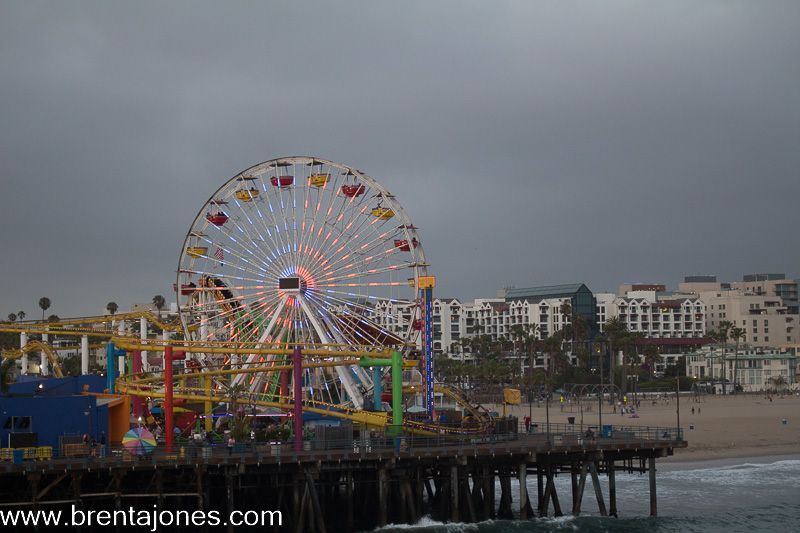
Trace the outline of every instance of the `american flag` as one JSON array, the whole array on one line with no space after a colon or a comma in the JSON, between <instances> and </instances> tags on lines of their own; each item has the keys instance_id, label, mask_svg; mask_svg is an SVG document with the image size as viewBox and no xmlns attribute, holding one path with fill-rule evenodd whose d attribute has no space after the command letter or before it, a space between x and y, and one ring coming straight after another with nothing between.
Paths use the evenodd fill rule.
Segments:
<instances>
[{"instance_id":1,"label":"american flag","mask_svg":"<svg viewBox=\"0 0 800 533\"><path fill-rule=\"evenodd\" d=\"M221 265L224 259L224 254L222 249L218 247L215 252L214 255Z\"/></svg>"}]
</instances>

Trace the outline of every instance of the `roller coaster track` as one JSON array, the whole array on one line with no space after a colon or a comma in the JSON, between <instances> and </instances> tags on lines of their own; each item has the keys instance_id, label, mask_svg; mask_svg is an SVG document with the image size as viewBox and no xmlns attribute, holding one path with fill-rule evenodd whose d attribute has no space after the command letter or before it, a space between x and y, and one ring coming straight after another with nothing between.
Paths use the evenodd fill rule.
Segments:
<instances>
[{"instance_id":1,"label":"roller coaster track","mask_svg":"<svg viewBox=\"0 0 800 533\"><path fill-rule=\"evenodd\" d=\"M52 366L54 376L58 378L64 377L63 371L61 367L57 356L54 349L46 343L34 340L29 342L24 346L19 349L9 350L3 350L0 354L3 358L15 360L20 358L30 352L41 351L47 358Z\"/></svg>"}]
</instances>

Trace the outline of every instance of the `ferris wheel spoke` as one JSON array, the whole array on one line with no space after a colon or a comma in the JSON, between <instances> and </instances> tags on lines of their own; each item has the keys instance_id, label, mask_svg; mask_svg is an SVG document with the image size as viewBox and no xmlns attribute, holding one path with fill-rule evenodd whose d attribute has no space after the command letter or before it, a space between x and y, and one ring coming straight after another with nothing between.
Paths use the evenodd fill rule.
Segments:
<instances>
[{"instance_id":1,"label":"ferris wheel spoke","mask_svg":"<svg viewBox=\"0 0 800 533\"><path fill-rule=\"evenodd\" d=\"M349 344L358 345L365 345L369 344L380 345L376 336L372 335L368 332L360 331L354 323L360 321L361 315L349 315L345 313L339 314L332 312L327 313L327 323L340 332L345 338L350 340ZM352 320L345 320L344 316L352 317Z\"/></svg>"},{"instance_id":2,"label":"ferris wheel spoke","mask_svg":"<svg viewBox=\"0 0 800 533\"><path fill-rule=\"evenodd\" d=\"M276 239L266 222L266 218L262 212L259 204L264 200L254 199L250 202L255 209L258 215L257 219L272 245L269 250L260 251L265 258L268 251L274 261L284 267L289 266L284 254L280 254L282 247ZM259 177L260 182L265 195L269 195L263 180ZM259 235L263 245L267 242L259 231ZM257 249L262 248L253 242ZM243 211L244 210L237 200L237 203ZM275 250L279 250L278 254L275 253Z\"/></svg>"},{"instance_id":3,"label":"ferris wheel spoke","mask_svg":"<svg viewBox=\"0 0 800 533\"><path fill-rule=\"evenodd\" d=\"M291 250L291 243L286 228L282 231L280 226L280 222L276 216L276 210L272 202L274 196L277 202L282 204L281 198L279 197L281 188L277 186L277 191L273 191L276 187L272 186L269 189L264 181L262 174L259 179L270 214L270 220L274 233L278 245L283 252L282 256L283 260L283 269L288 269L292 267ZM279 179L280 175L276 168L274 179ZM264 219L264 223L266 226L266 220Z\"/></svg>"},{"instance_id":4,"label":"ferris wheel spoke","mask_svg":"<svg viewBox=\"0 0 800 533\"><path fill-rule=\"evenodd\" d=\"M266 263L267 267L275 261L280 262L281 258L272 254L272 259L268 258L265 252L261 252L261 248L239 225L234 215L229 219L240 229L240 233L246 236L246 240L248 240L252 246L245 245L244 240L237 240L233 234L227 231L222 227L216 227L217 231L230 241L228 242L236 244L236 250L232 246L205 239L204 240L210 244L221 247L223 251L233 255L238 258L249 263L254 264L250 260L244 257L239 250L243 251L251 256L258 263ZM257 266L261 271L266 272L266 268Z\"/></svg>"},{"instance_id":5,"label":"ferris wheel spoke","mask_svg":"<svg viewBox=\"0 0 800 533\"><path fill-rule=\"evenodd\" d=\"M344 234L330 243L334 245L341 241L341 245L333 251L327 253L327 259L319 264L323 270L325 270L337 265L348 258L354 253L361 251L367 248L371 245L377 246L381 244L384 234L387 240L395 231L389 231L369 240L357 229L358 233L355 232L350 235Z\"/></svg>"},{"instance_id":6,"label":"ferris wheel spoke","mask_svg":"<svg viewBox=\"0 0 800 533\"><path fill-rule=\"evenodd\" d=\"M362 273L372 270L366 267L373 266L377 268L381 264L392 265L396 265L399 267L413 267L415 263L410 263L399 257L400 253L398 248L394 247L385 249L379 249L379 245L367 250L349 253L344 255L335 263L326 264L319 275L321 278L326 279L332 278L337 279L337 274L344 272L352 272L354 271ZM342 264L342 261L346 261L350 259L350 263ZM396 258L396 262L391 261Z\"/></svg>"},{"instance_id":7,"label":"ferris wheel spoke","mask_svg":"<svg viewBox=\"0 0 800 533\"><path fill-rule=\"evenodd\" d=\"M353 197L342 204L342 208L332 220L328 219L325 225L320 227L320 232L325 231L326 235L322 242L317 247L315 257L322 255L326 258L333 254L330 252L341 240L343 249L349 241L347 231L351 229L357 220L361 218L360 224L355 227L354 235L365 221L363 217L369 208L369 203L365 202L366 194L360 201L355 203ZM345 217L350 212L350 221L344 222ZM337 231L338 224L344 224L343 229ZM330 242L331 236L335 238Z\"/></svg>"},{"instance_id":8,"label":"ferris wheel spoke","mask_svg":"<svg viewBox=\"0 0 800 533\"><path fill-rule=\"evenodd\" d=\"M316 193L315 208L308 227L306 217L304 217L302 225L303 233L301 236L300 251L305 254L300 266L308 269L313 258L313 253L315 244L323 230L325 221L332 211L336 196L335 192L338 184L338 176L333 179L333 185L329 177L322 187L316 188ZM325 199L327 196L327 205L322 220L318 220L318 216L322 210L322 205ZM320 170L322 175L330 176L333 174L329 167L325 173L326 168L321 165ZM310 188L309 186L306 193L310 195ZM307 197L306 207L309 201ZM309 183L312 177L309 176Z\"/></svg>"}]
</instances>

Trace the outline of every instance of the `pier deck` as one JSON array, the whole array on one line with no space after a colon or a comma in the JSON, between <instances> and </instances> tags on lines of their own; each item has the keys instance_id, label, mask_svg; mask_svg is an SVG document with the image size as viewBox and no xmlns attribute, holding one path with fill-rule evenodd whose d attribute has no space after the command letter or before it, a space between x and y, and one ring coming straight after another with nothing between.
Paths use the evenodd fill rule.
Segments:
<instances>
[{"instance_id":1,"label":"pier deck","mask_svg":"<svg viewBox=\"0 0 800 533\"><path fill-rule=\"evenodd\" d=\"M649 473L651 516L657 513L655 460L687 445L677 428L616 428L610 436L602 437L572 432L496 435L454 441L434 438L377 439L318 443L322 449L296 452L285 446L255 445L233 453L225 448L183 447L168 453L161 448L151 456L135 459L122 455L100 458L56 458L52 460L0 465L0 506L45 509L75 505L85 509L152 508L153 503L162 508L230 512L234 510L281 510L284 525L295 531L360 531L391 523L414 523L426 513L440 520L472 522L493 518L524 519L566 512L580 514L587 479L591 481L601 514L616 516L616 471ZM559 475L571 475L572 494L568 507L560 499L553 479ZM537 476L537 494L527 495L527 475ZM520 481L512 505L512 477ZM600 473L607 476L607 490L600 484Z\"/></svg>"}]
</instances>

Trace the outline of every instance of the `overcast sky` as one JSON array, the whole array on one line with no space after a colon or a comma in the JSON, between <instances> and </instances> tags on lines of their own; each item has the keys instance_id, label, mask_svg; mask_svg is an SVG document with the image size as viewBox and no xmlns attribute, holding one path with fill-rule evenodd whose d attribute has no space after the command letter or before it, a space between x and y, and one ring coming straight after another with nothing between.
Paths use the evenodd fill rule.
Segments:
<instances>
[{"instance_id":1,"label":"overcast sky","mask_svg":"<svg viewBox=\"0 0 800 533\"><path fill-rule=\"evenodd\" d=\"M465 298L493 296L498 288L584 281L594 291L615 290L622 281L664 282L674 287L684 274L709 273L738 280L745 271L774 271L800 274L800 30L800 1L521 2L41 2L0 0L0 199L2 203L0 316L23 309L35 317L40 295L52 298L51 312L67 316L101 312L111 299L123 310L160 292L172 300L171 289L184 236L201 205L228 178L257 162L286 155L315 155L362 169L394 192L420 230L426 254L438 279L438 295Z\"/></svg>"}]
</instances>

